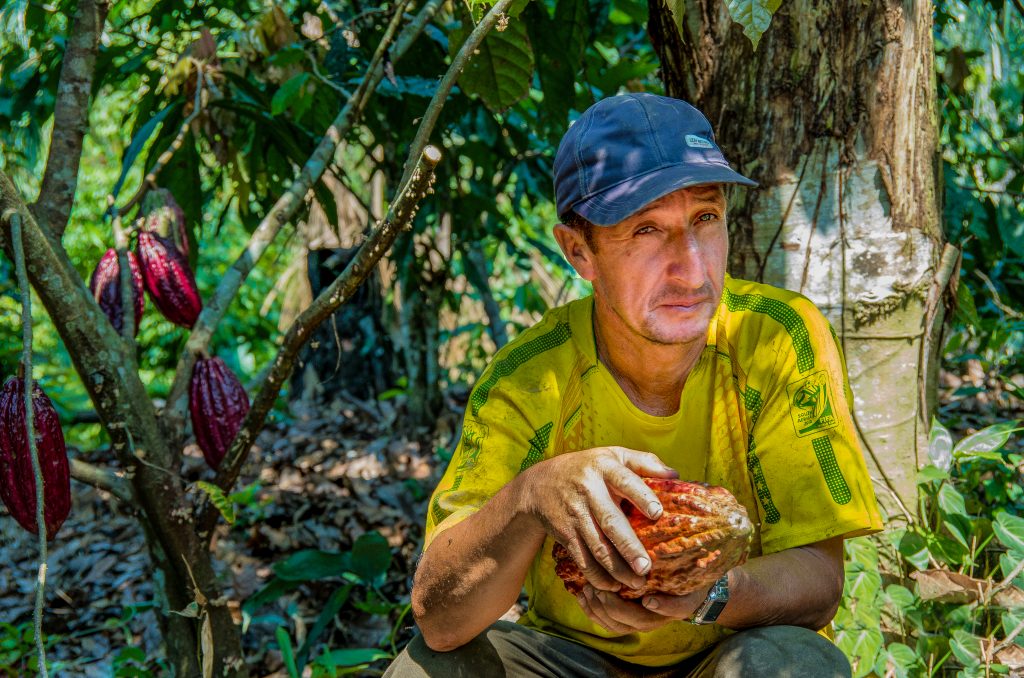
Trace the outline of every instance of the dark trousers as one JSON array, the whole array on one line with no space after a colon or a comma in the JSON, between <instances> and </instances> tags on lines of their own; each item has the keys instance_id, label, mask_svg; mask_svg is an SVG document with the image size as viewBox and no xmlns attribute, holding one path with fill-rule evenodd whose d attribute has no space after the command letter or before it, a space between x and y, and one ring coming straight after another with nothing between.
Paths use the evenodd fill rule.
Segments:
<instances>
[{"instance_id":1,"label":"dark trousers","mask_svg":"<svg viewBox=\"0 0 1024 678\"><path fill-rule=\"evenodd\" d=\"M418 678L426 676L442 678L515 678L522 676L560 678L663 678L671 677L727 678L768 677L791 678L850 678L851 668L846 657L827 639L808 629L790 626L773 626L750 629L733 634L705 652L670 667L652 668L628 663L575 642L536 631L514 623L498 621L464 646L449 652L434 652L417 636L395 660L385 674L385 678Z\"/></svg>"}]
</instances>

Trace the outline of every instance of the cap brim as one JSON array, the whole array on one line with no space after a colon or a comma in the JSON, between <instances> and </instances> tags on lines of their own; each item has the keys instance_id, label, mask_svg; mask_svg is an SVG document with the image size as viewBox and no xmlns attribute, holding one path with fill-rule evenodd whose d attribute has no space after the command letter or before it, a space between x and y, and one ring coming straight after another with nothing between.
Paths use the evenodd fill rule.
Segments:
<instances>
[{"instance_id":1,"label":"cap brim","mask_svg":"<svg viewBox=\"0 0 1024 678\"><path fill-rule=\"evenodd\" d=\"M610 187L604 191L576 203L571 207L575 212L595 225L610 226L619 223L651 202L678 189L704 184L729 183L754 187L759 186L756 182L723 165L705 165L695 168L692 162L666 167L632 178Z\"/></svg>"}]
</instances>

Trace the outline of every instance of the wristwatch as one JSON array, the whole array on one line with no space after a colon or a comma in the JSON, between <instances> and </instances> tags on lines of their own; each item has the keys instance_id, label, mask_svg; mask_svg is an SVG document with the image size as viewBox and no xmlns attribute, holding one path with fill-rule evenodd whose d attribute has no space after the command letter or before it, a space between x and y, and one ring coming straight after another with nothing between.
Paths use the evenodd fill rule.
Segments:
<instances>
[{"instance_id":1,"label":"wristwatch","mask_svg":"<svg viewBox=\"0 0 1024 678\"><path fill-rule=\"evenodd\" d=\"M696 625L703 625L715 622L726 605L729 599L728 576L724 574L711 588L706 599L696 611L689 621Z\"/></svg>"}]
</instances>

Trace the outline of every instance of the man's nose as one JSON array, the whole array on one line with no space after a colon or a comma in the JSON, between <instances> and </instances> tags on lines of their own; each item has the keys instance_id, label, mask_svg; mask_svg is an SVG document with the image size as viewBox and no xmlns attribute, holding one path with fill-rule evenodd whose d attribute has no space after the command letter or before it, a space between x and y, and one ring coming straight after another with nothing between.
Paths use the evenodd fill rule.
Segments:
<instances>
[{"instance_id":1,"label":"man's nose","mask_svg":"<svg viewBox=\"0 0 1024 678\"><path fill-rule=\"evenodd\" d=\"M671 278L680 282L689 288L694 289L702 287L706 279L705 262L705 254L696 238L689 234L682 234L671 241L668 273Z\"/></svg>"}]
</instances>

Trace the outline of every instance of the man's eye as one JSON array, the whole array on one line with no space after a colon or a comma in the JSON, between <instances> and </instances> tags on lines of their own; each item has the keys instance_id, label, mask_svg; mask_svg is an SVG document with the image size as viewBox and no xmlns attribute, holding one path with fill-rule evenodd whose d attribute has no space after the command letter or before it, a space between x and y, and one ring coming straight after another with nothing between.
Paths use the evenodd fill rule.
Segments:
<instances>
[{"instance_id":1,"label":"man's eye","mask_svg":"<svg viewBox=\"0 0 1024 678\"><path fill-rule=\"evenodd\" d=\"M654 227L647 225L640 227L636 229L634 235L640 235L652 232L654 231Z\"/></svg>"},{"instance_id":2,"label":"man's eye","mask_svg":"<svg viewBox=\"0 0 1024 678\"><path fill-rule=\"evenodd\" d=\"M698 216L698 221L708 222L717 219L717 215L713 213L705 213Z\"/></svg>"}]
</instances>

